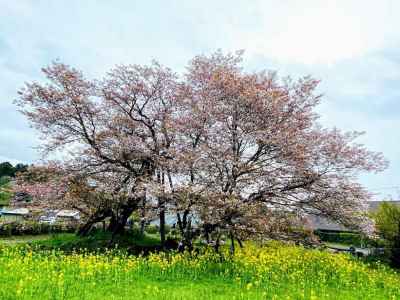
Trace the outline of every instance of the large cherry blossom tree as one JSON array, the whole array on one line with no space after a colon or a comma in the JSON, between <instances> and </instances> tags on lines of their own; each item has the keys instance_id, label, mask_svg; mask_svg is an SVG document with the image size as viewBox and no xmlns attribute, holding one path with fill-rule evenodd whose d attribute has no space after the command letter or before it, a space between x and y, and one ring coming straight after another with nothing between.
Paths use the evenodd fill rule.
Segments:
<instances>
[{"instance_id":1,"label":"large cherry blossom tree","mask_svg":"<svg viewBox=\"0 0 400 300\"><path fill-rule=\"evenodd\" d=\"M59 151L63 152L62 169L76 185L69 185L75 200L91 201L102 205L91 205L90 215L84 231L103 218L111 216L110 230L116 233L122 230L128 217L135 211L144 207L156 209L159 213L161 241L165 240L164 227L166 213L175 213L184 244L190 247L193 236L193 222L197 222L207 240L214 235L217 243L221 234L226 234L234 241L249 237L289 237L287 228L294 226L308 214L322 215L346 225L368 230L370 224L364 214L370 194L356 181L359 172L377 172L383 170L387 164L381 154L372 152L354 141L361 133L327 129L319 125L315 108L322 99L316 91L318 81L308 77L298 79L280 78L273 72L246 73L241 67L242 53L225 55L218 51L210 56L198 56L191 61L182 77L155 62L148 66L118 66L100 80L87 80L80 71L56 62L43 70L48 80L48 84L28 83L21 91L17 103L35 128L43 134L42 151L46 155ZM107 202L90 193L94 188Z\"/></svg>"}]
</instances>

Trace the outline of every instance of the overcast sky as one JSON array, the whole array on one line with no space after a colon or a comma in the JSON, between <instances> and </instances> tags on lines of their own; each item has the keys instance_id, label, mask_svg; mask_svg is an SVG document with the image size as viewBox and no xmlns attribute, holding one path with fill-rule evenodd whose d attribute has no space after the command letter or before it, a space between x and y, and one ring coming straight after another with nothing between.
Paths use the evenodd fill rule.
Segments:
<instances>
[{"instance_id":1,"label":"overcast sky","mask_svg":"<svg viewBox=\"0 0 400 300\"><path fill-rule=\"evenodd\" d=\"M178 71L182 70L189 59L198 54L213 52L219 48L226 52L245 49L245 66L247 70L269 69L278 71L280 75L310 75L322 80L320 90L325 96L319 110L323 126L335 126L347 130L366 131L366 135L359 140L373 150L382 151L390 162L388 170L377 175L364 175L359 179L372 191L377 193L376 198L382 198L389 194L398 197L400 189L400 149L399 145L400 117L400 1L317 0L299 1L292 0L196 1L146 1L66 0L62 1L40 0L0 0L0 161L21 162L34 162L40 157L33 147L40 141L13 104L17 91L25 81L42 80L40 68L57 59L80 69L90 77L100 76L115 64L128 63L146 64L155 59Z\"/></svg>"}]
</instances>

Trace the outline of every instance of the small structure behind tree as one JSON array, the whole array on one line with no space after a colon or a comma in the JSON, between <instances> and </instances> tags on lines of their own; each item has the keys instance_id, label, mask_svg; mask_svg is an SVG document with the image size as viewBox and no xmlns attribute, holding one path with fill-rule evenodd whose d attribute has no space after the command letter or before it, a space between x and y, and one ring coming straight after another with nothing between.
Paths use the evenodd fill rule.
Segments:
<instances>
[{"instance_id":1,"label":"small structure behind tree","mask_svg":"<svg viewBox=\"0 0 400 300\"><path fill-rule=\"evenodd\" d=\"M25 208L14 208L16 209L2 210L1 213L1 221L4 222L19 222L24 220L28 217L30 212L29 209Z\"/></svg>"}]
</instances>

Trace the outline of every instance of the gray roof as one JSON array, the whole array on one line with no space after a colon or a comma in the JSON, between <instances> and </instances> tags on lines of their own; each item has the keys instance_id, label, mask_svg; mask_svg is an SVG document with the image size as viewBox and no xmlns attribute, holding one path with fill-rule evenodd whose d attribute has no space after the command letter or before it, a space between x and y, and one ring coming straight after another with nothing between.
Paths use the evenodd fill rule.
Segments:
<instances>
[{"instance_id":1,"label":"gray roof","mask_svg":"<svg viewBox=\"0 0 400 300\"><path fill-rule=\"evenodd\" d=\"M307 218L310 223L311 228L315 230L315 229L326 230L342 231L346 231L349 230L344 227L344 226L332 221L325 217L313 215L309 215Z\"/></svg>"},{"instance_id":2,"label":"gray roof","mask_svg":"<svg viewBox=\"0 0 400 300\"><path fill-rule=\"evenodd\" d=\"M310 215L308 219L313 229L327 230L340 231L345 231L349 230L344 226L332 221L325 217ZM381 203L385 202L383 201L369 201L369 210L371 211L375 211ZM384 201L387 202L392 203L400 206L400 200L395 200L397 201Z\"/></svg>"},{"instance_id":3,"label":"gray roof","mask_svg":"<svg viewBox=\"0 0 400 300\"><path fill-rule=\"evenodd\" d=\"M26 208L14 208L16 209L7 210L3 210L2 209L1 214L6 215L23 215L21 216L27 215L29 214L29 210Z\"/></svg>"}]
</instances>

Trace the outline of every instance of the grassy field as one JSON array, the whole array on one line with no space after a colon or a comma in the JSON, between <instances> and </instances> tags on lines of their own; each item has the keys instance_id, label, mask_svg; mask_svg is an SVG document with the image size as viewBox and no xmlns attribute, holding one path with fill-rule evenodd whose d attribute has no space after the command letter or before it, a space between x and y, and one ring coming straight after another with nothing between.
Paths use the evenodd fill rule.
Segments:
<instances>
[{"instance_id":1,"label":"grassy field","mask_svg":"<svg viewBox=\"0 0 400 300\"><path fill-rule=\"evenodd\" d=\"M14 245L28 243L49 240L56 237L48 234L44 234L42 235L24 235L18 236L0 237L0 245Z\"/></svg>"},{"instance_id":2,"label":"grassy field","mask_svg":"<svg viewBox=\"0 0 400 300\"><path fill-rule=\"evenodd\" d=\"M0 299L188 299L400 299L400 275L387 267L376 263L367 264L345 255L334 255L327 252L274 243L266 246L248 245L231 257L227 254L220 256L211 251L194 254L160 253L147 256L131 256L115 250L110 250L105 252L73 251L69 254L56 250L44 250L43 245L57 245L57 237L47 240L35 241L32 245L0 246ZM74 241L74 236L60 236L58 240L67 240ZM32 249L40 245L40 249Z\"/></svg>"}]
</instances>

